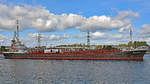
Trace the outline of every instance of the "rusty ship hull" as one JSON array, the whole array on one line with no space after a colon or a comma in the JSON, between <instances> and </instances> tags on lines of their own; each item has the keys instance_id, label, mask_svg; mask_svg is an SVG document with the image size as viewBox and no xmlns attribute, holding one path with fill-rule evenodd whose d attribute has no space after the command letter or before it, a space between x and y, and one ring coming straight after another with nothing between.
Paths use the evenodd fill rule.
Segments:
<instances>
[{"instance_id":1,"label":"rusty ship hull","mask_svg":"<svg viewBox=\"0 0 150 84\"><path fill-rule=\"evenodd\" d=\"M14 53L16 52L3 53L3 55L4 55L6 59L40 59L55 60L143 60L144 55L146 51L147 50L138 50L128 51L112 50L87 50L83 51L75 51L69 52L71 51L66 52L54 53L45 53L42 51L34 52L18 53L20 52Z\"/></svg>"}]
</instances>

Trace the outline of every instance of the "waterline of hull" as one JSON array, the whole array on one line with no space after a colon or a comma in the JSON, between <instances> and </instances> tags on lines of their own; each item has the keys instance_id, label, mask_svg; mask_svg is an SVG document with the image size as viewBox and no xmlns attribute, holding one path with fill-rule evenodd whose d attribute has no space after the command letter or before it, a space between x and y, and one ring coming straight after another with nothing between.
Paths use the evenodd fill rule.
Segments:
<instances>
[{"instance_id":1,"label":"waterline of hull","mask_svg":"<svg viewBox=\"0 0 150 84\"><path fill-rule=\"evenodd\" d=\"M53 60L143 60L143 57L4 57L7 59L40 59Z\"/></svg>"}]
</instances>

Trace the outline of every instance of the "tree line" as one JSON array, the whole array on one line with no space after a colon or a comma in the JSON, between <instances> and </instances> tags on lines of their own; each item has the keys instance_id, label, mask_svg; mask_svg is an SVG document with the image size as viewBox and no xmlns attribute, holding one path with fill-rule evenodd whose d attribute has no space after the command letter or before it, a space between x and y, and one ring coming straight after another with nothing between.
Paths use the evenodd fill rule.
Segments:
<instances>
[{"instance_id":1,"label":"tree line","mask_svg":"<svg viewBox=\"0 0 150 84\"><path fill-rule=\"evenodd\" d=\"M130 41L126 44L112 45L90 45L90 47L102 48L107 46L118 47L130 47L137 48L141 46L149 46L146 41L136 41L132 42ZM88 45L84 44L72 44L70 45L60 45L56 47L88 47Z\"/></svg>"}]
</instances>

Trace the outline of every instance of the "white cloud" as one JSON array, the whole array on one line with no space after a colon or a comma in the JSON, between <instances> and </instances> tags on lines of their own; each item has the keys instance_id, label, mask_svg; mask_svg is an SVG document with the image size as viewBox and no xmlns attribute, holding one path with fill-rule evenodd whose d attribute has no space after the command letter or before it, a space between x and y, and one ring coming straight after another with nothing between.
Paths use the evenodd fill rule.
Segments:
<instances>
[{"instance_id":1,"label":"white cloud","mask_svg":"<svg viewBox=\"0 0 150 84\"><path fill-rule=\"evenodd\" d=\"M76 28L82 31L90 31L94 32L98 30L105 31L110 31L114 29L119 29L130 24L132 23L133 18L140 16L136 13L131 11L122 11L118 12L118 16L114 17L106 16L105 15L99 16L92 16L88 18L85 17L80 15L69 13L71 14L65 14L65 13L60 15L54 14L52 13L44 7L40 6L33 6L29 5L19 6L9 6L1 4L0 5L0 26L1 30L13 30L16 28L15 21L18 17L20 20L20 25L22 30L27 29L35 29L41 32L46 32L69 29L70 28Z\"/></svg>"},{"instance_id":2,"label":"white cloud","mask_svg":"<svg viewBox=\"0 0 150 84\"><path fill-rule=\"evenodd\" d=\"M58 25L57 27L61 29L65 29L72 28L79 26L84 22L85 18L85 17L79 15L73 14L68 14L70 15L64 14L60 15L57 15L57 19L59 20Z\"/></svg>"},{"instance_id":3,"label":"white cloud","mask_svg":"<svg viewBox=\"0 0 150 84\"><path fill-rule=\"evenodd\" d=\"M46 40L60 40L69 38L69 35L65 34L61 35L57 35L54 34L50 35L40 35L41 39ZM38 38L38 33L30 33L29 32L28 37L34 38Z\"/></svg>"},{"instance_id":4,"label":"white cloud","mask_svg":"<svg viewBox=\"0 0 150 84\"><path fill-rule=\"evenodd\" d=\"M119 29L118 31L121 33L129 33L131 28L132 30L133 28L131 24L128 25Z\"/></svg>"},{"instance_id":5,"label":"white cloud","mask_svg":"<svg viewBox=\"0 0 150 84\"><path fill-rule=\"evenodd\" d=\"M38 36L38 33L30 33L29 32L28 37L35 38Z\"/></svg>"},{"instance_id":6,"label":"white cloud","mask_svg":"<svg viewBox=\"0 0 150 84\"><path fill-rule=\"evenodd\" d=\"M86 35L78 34L76 35L74 35L73 38L79 39L83 39L88 37Z\"/></svg>"},{"instance_id":7,"label":"white cloud","mask_svg":"<svg viewBox=\"0 0 150 84\"><path fill-rule=\"evenodd\" d=\"M141 28L141 30L139 30L140 33L145 34L150 34L150 24L143 24Z\"/></svg>"},{"instance_id":8,"label":"white cloud","mask_svg":"<svg viewBox=\"0 0 150 84\"><path fill-rule=\"evenodd\" d=\"M124 24L122 21L113 19L112 18L108 16L103 15L101 16L93 16L86 19L86 21L85 21L79 26L77 28L83 31L91 31L102 30L106 31L104 30L110 30L119 28L123 26Z\"/></svg>"},{"instance_id":9,"label":"white cloud","mask_svg":"<svg viewBox=\"0 0 150 84\"><path fill-rule=\"evenodd\" d=\"M0 35L0 40L8 39L8 36Z\"/></svg>"},{"instance_id":10,"label":"white cloud","mask_svg":"<svg viewBox=\"0 0 150 84\"><path fill-rule=\"evenodd\" d=\"M150 37L144 40L147 42L150 42Z\"/></svg>"},{"instance_id":11,"label":"white cloud","mask_svg":"<svg viewBox=\"0 0 150 84\"><path fill-rule=\"evenodd\" d=\"M7 42L11 40L8 39L8 36L0 35L0 45L5 45L3 44L9 43Z\"/></svg>"},{"instance_id":12,"label":"white cloud","mask_svg":"<svg viewBox=\"0 0 150 84\"><path fill-rule=\"evenodd\" d=\"M65 34L61 36L56 35L52 34L54 35L50 35L49 38L51 40L58 40L67 39L69 36Z\"/></svg>"},{"instance_id":13,"label":"white cloud","mask_svg":"<svg viewBox=\"0 0 150 84\"><path fill-rule=\"evenodd\" d=\"M112 40L119 39L125 39L126 37L121 34L110 34L98 32L96 32L92 34L91 37L91 38L96 39L112 39L110 40L114 39Z\"/></svg>"},{"instance_id":14,"label":"white cloud","mask_svg":"<svg viewBox=\"0 0 150 84\"><path fill-rule=\"evenodd\" d=\"M58 45L59 44L65 44L61 42L61 41L67 40L69 37L69 35L65 34L58 35L54 34L49 35L45 34L40 34L41 38L41 46L46 46L44 45L50 46L52 44ZM38 45L38 39L37 41L38 35L38 33L28 33L26 38L20 38L20 39L26 46L30 47L34 47Z\"/></svg>"},{"instance_id":15,"label":"white cloud","mask_svg":"<svg viewBox=\"0 0 150 84\"><path fill-rule=\"evenodd\" d=\"M133 20L138 17L139 17L139 14L137 12L127 11L120 11L119 13L118 11L118 16L114 17L115 18L108 16L103 15L101 16L93 16L86 19L86 21L85 21L78 27L77 28L83 31L92 31L101 30L106 31L108 30L119 29L123 27L125 27L131 24L132 20Z\"/></svg>"},{"instance_id":16,"label":"white cloud","mask_svg":"<svg viewBox=\"0 0 150 84\"><path fill-rule=\"evenodd\" d=\"M94 40L105 40L103 39L108 40L113 40L122 39L126 39L127 37L121 34L111 34L99 32L95 32L90 34L90 38ZM82 34L78 35L75 35L74 38L79 39L84 39L88 37L85 35L80 35Z\"/></svg>"},{"instance_id":17,"label":"white cloud","mask_svg":"<svg viewBox=\"0 0 150 84\"><path fill-rule=\"evenodd\" d=\"M119 11L118 14L119 15L114 18L118 19L122 20L120 19L125 19L129 17L132 18L130 17L134 18L138 18L139 16L140 15L136 12L130 11Z\"/></svg>"}]
</instances>

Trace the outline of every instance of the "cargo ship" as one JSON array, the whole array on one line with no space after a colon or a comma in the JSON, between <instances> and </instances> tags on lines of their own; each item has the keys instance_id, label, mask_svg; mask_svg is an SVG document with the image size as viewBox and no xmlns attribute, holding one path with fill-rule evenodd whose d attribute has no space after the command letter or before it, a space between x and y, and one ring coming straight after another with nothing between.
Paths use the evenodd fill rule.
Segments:
<instances>
[{"instance_id":1,"label":"cargo ship","mask_svg":"<svg viewBox=\"0 0 150 84\"><path fill-rule=\"evenodd\" d=\"M143 60L143 57L146 51L145 49L132 49L134 48L123 50L124 49L112 48L113 47L105 48L107 47L98 49L94 48L90 48L90 34L88 31L87 38L87 47L59 47L41 48L40 47L34 48L28 48L23 44L22 43L19 38L19 30L18 19L17 21L17 27L15 33L14 31L14 36L12 42L12 44L10 50L7 52L5 52L1 53L5 56L6 59L41 59L58 60ZM40 45L40 35L39 33L38 37L39 47ZM132 37L132 31L130 31L130 37ZM131 39L132 41L132 38Z\"/></svg>"}]
</instances>

